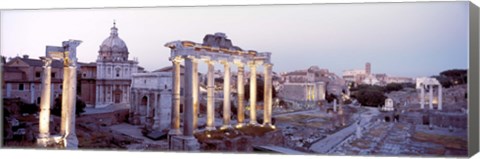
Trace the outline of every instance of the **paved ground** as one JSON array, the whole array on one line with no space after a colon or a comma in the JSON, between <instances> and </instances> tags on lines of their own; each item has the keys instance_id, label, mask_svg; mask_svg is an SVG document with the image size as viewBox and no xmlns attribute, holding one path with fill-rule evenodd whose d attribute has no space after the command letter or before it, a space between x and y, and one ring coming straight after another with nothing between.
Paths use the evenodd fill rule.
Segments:
<instances>
[{"instance_id":1,"label":"paved ground","mask_svg":"<svg viewBox=\"0 0 480 159\"><path fill-rule=\"evenodd\" d=\"M128 150L167 150L168 148L168 142L165 140L161 140L155 141L148 138L142 135L140 126L130 125L131 124L121 123L123 124L113 125L109 128L113 131L115 131L132 137L135 138L143 140L144 141L140 144L136 144L128 145Z\"/></svg>"},{"instance_id":2,"label":"paved ground","mask_svg":"<svg viewBox=\"0 0 480 159\"><path fill-rule=\"evenodd\" d=\"M343 129L335 133L330 135L323 139L313 144L312 145L309 149L314 152L323 154L328 152L330 150L339 144L344 140L355 132L356 128L356 124L354 123ZM365 108L369 110L364 112L360 115L360 125L362 126L370 122L371 118L379 114L379 112L377 108Z\"/></svg>"},{"instance_id":3,"label":"paved ground","mask_svg":"<svg viewBox=\"0 0 480 159\"><path fill-rule=\"evenodd\" d=\"M85 108L85 112L81 114L93 114L106 113L113 112L117 110L125 109L129 109L129 105L125 104L114 104L101 108L87 107Z\"/></svg>"}]
</instances>

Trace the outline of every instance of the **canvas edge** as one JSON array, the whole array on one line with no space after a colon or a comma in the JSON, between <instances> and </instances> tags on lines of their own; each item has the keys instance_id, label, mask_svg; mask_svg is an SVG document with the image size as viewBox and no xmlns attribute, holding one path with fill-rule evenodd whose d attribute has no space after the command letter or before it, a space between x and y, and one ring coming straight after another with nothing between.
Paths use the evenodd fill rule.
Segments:
<instances>
[{"instance_id":1,"label":"canvas edge","mask_svg":"<svg viewBox=\"0 0 480 159\"><path fill-rule=\"evenodd\" d=\"M477 6L473 3L469 2L469 55L468 82L469 87L468 96L468 107L469 111L468 118L468 156L470 157L476 154L479 150L479 140L480 142L479 133L480 128L479 117L479 112L480 114L479 105L479 88L480 90L479 81L480 68L479 61L480 60L479 53L479 10Z\"/></svg>"},{"instance_id":2,"label":"canvas edge","mask_svg":"<svg viewBox=\"0 0 480 159\"><path fill-rule=\"evenodd\" d=\"M3 90L1 92L0 90L0 95L2 98L0 98L0 107L1 105L0 112L0 116L1 114L0 120L0 124L2 128L1 127L0 134L0 148L3 148L3 136L4 130L3 132L4 127L3 122ZM0 80L3 81L3 64L4 63L0 62ZM1 9L0 11L0 31L1 29L1 20L3 11ZM3 82L0 82L0 88L3 88ZM1 37L0 40L0 48L2 47L1 44ZM0 54L1 56L1 52Z\"/></svg>"}]
</instances>

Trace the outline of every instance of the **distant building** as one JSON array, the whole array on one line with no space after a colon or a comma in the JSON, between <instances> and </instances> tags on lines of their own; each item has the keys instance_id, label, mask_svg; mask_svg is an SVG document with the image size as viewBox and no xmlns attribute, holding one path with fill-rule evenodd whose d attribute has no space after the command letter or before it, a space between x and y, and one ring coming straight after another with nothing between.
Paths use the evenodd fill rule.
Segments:
<instances>
[{"instance_id":1,"label":"distant building","mask_svg":"<svg viewBox=\"0 0 480 159\"><path fill-rule=\"evenodd\" d=\"M278 92L278 96L286 99L298 101L320 101L325 99L327 93L332 94L339 95L343 92L348 91L345 85L345 81L333 73L331 73L326 69L321 69L316 66L312 66L306 70L299 70L286 73L282 75L282 84L280 84Z\"/></svg>"},{"instance_id":2,"label":"distant building","mask_svg":"<svg viewBox=\"0 0 480 159\"><path fill-rule=\"evenodd\" d=\"M130 90L132 74L139 72L138 62L136 61L128 60L128 56L129 54L127 46L123 40L118 36L118 30L115 25L111 29L110 36L104 40L100 46L99 54L96 63L96 100L95 104L97 108L107 106L111 104L118 103L129 103L130 97Z\"/></svg>"},{"instance_id":3,"label":"distant building","mask_svg":"<svg viewBox=\"0 0 480 159\"><path fill-rule=\"evenodd\" d=\"M105 107L112 104L118 103L122 103L126 104L130 103L130 92L132 73L145 72L143 68L139 66L137 60L128 60L128 49L125 43L118 35L118 30L114 25L111 29L110 36L104 40L100 46L99 54L96 62L86 63L78 62L77 79L79 81L77 87L77 96L89 106L93 105L98 108ZM4 62L2 74L4 78L2 79L4 84L2 90L4 94L3 98L19 98L28 103L39 103L40 97L43 64L42 60L29 58L27 54L22 57L17 57L10 59L7 63L3 57L1 62ZM62 93L63 65L63 61L54 60L52 64L52 94L51 101Z\"/></svg>"},{"instance_id":4,"label":"distant building","mask_svg":"<svg viewBox=\"0 0 480 159\"><path fill-rule=\"evenodd\" d=\"M349 86L361 84L374 85L385 86L386 84L393 83L414 83L414 82L413 78L403 77L390 77L385 74L386 73L373 74L371 71L371 65L370 63L366 63L364 69L358 69L344 70L343 73L342 78L347 82Z\"/></svg>"},{"instance_id":5,"label":"distant building","mask_svg":"<svg viewBox=\"0 0 480 159\"><path fill-rule=\"evenodd\" d=\"M41 84L43 73L43 62L38 59L31 59L27 54L22 57L16 57L7 62L3 66L3 70L2 75L4 82L3 89L2 87L3 98L19 98L26 103L39 104L41 99ZM53 99L60 95L62 91L63 67L63 62L56 60L54 60L51 65L51 75L52 77L51 82L52 92L50 100L53 105Z\"/></svg>"}]
</instances>

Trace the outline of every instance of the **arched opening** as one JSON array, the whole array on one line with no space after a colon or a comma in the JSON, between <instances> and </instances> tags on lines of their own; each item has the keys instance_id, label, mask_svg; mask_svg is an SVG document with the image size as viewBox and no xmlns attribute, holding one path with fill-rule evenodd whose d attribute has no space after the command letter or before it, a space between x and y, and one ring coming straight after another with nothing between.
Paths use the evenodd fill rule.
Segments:
<instances>
[{"instance_id":1,"label":"arched opening","mask_svg":"<svg viewBox=\"0 0 480 159\"><path fill-rule=\"evenodd\" d=\"M144 96L141 101L141 105L146 106L148 102L148 100L147 96Z\"/></svg>"}]
</instances>

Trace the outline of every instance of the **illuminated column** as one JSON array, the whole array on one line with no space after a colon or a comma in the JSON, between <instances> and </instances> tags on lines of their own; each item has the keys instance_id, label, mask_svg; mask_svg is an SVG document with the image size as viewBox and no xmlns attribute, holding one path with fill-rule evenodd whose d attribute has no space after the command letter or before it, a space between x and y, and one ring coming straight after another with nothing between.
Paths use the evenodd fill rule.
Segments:
<instances>
[{"instance_id":1,"label":"illuminated column","mask_svg":"<svg viewBox=\"0 0 480 159\"><path fill-rule=\"evenodd\" d=\"M272 72L272 64L267 63L265 64L264 65L264 116L263 125L266 126L270 126L272 125L271 120L272 102L272 80L271 76Z\"/></svg>"},{"instance_id":2,"label":"illuminated column","mask_svg":"<svg viewBox=\"0 0 480 159\"><path fill-rule=\"evenodd\" d=\"M421 109L424 109L425 101L425 89L423 83L421 86L421 92L420 99Z\"/></svg>"},{"instance_id":3,"label":"illuminated column","mask_svg":"<svg viewBox=\"0 0 480 159\"><path fill-rule=\"evenodd\" d=\"M237 127L243 126L244 124L245 115L244 110L244 64L240 62L236 63L238 68L237 71L237 92L238 100L237 117Z\"/></svg>"},{"instance_id":4,"label":"illuminated column","mask_svg":"<svg viewBox=\"0 0 480 159\"><path fill-rule=\"evenodd\" d=\"M230 97L230 63L229 65L228 61L223 61L224 69L224 81L223 92L224 96L223 111L223 122L222 129L230 128L231 127L230 122L231 114L230 102L231 104Z\"/></svg>"},{"instance_id":5,"label":"illuminated column","mask_svg":"<svg viewBox=\"0 0 480 159\"><path fill-rule=\"evenodd\" d=\"M185 91L185 105L183 115L184 115L183 122L183 135L186 136L193 136L193 132L194 128L193 129L194 111L194 107L193 103L194 99L193 92L194 84L193 77L194 71L193 67L194 63L192 57L186 57L185 60L185 75L184 73L185 79L185 87L184 85Z\"/></svg>"},{"instance_id":6,"label":"illuminated column","mask_svg":"<svg viewBox=\"0 0 480 159\"><path fill-rule=\"evenodd\" d=\"M214 108L214 62L209 60L210 61L206 61L206 62L208 66L208 72L207 77L208 75L207 88L207 125L206 129L209 130L214 130L215 128L214 121L215 117Z\"/></svg>"},{"instance_id":7,"label":"illuminated column","mask_svg":"<svg viewBox=\"0 0 480 159\"><path fill-rule=\"evenodd\" d=\"M77 80L76 75L76 59L65 59L64 70L62 101L61 134L64 140L63 143L65 148L70 149L74 148L78 148L78 140L75 133L75 115L76 108L76 84Z\"/></svg>"},{"instance_id":8,"label":"illuminated column","mask_svg":"<svg viewBox=\"0 0 480 159\"><path fill-rule=\"evenodd\" d=\"M433 86L431 85L429 85L429 109L433 109L433 102L432 104L433 96Z\"/></svg>"},{"instance_id":9,"label":"illuminated column","mask_svg":"<svg viewBox=\"0 0 480 159\"><path fill-rule=\"evenodd\" d=\"M438 110L442 110L442 86L440 83L438 86Z\"/></svg>"},{"instance_id":10,"label":"illuminated column","mask_svg":"<svg viewBox=\"0 0 480 159\"><path fill-rule=\"evenodd\" d=\"M42 88L41 95L40 111L39 134L37 142L38 145L42 147L46 147L48 143L49 133L50 112L51 102L50 104L51 88L51 65L52 59L43 57L41 58L44 63L43 70Z\"/></svg>"},{"instance_id":11,"label":"illuminated column","mask_svg":"<svg viewBox=\"0 0 480 159\"><path fill-rule=\"evenodd\" d=\"M199 105L199 98L198 100L199 94L199 89L198 70L198 64L197 59L192 59L192 64L193 70L192 79L193 85L192 89L193 101L193 128L195 131L198 127L198 123Z\"/></svg>"},{"instance_id":12,"label":"illuminated column","mask_svg":"<svg viewBox=\"0 0 480 159\"><path fill-rule=\"evenodd\" d=\"M180 134L180 81L181 83L180 74L181 70L180 69L180 58L176 58L172 60L173 68L173 78L172 82L173 88L173 106L172 110L171 129L171 133L176 134Z\"/></svg>"},{"instance_id":13,"label":"illuminated column","mask_svg":"<svg viewBox=\"0 0 480 159\"><path fill-rule=\"evenodd\" d=\"M250 71L250 91L249 89L250 97L250 124L252 125L256 125L258 124L256 118L256 92L257 94L256 86L257 88L256 81L256 66L254 62L250 62L252 63L249 63Z\"/></svg>"}]
</instances>

